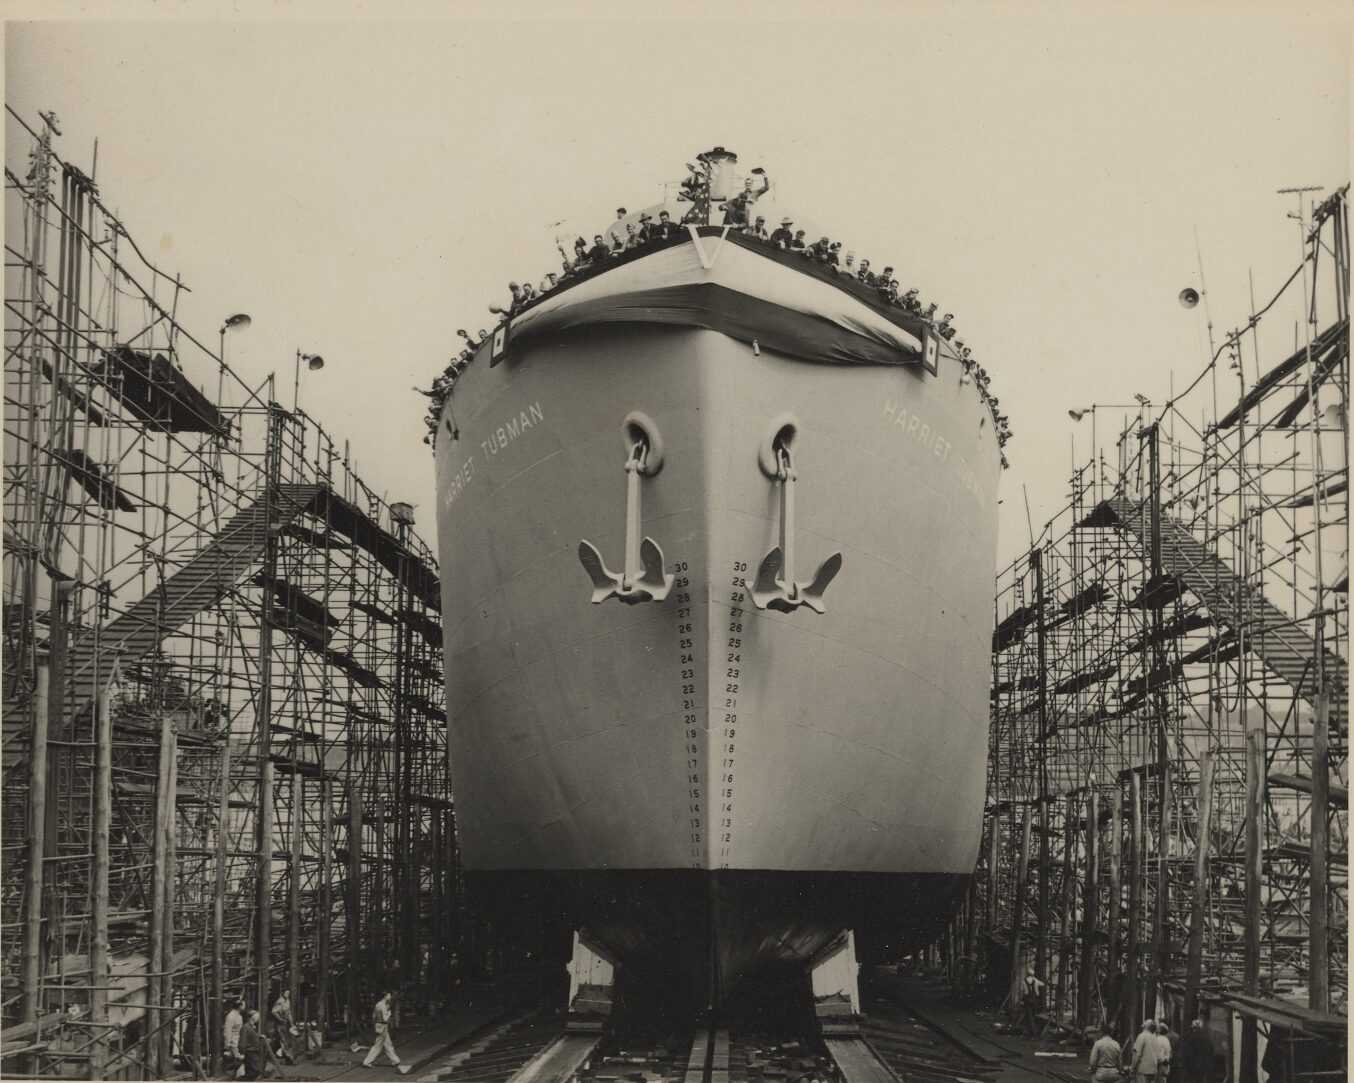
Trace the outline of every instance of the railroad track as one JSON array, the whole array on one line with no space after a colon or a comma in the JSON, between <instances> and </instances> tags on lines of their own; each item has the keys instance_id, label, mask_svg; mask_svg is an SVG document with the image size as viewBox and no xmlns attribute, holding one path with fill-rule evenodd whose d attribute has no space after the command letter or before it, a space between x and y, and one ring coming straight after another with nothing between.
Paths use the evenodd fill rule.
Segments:
<instances>
[{"instance_id":1,"label":"railroad track","mask_svg":"<svg viewBox=\"0 0 1354 1083\"><path fill-rule=\"evenodd\" d=\"M559 1015L536 1012L505 1023L452 1053L420 1077L420 1083L764 1083L988 1083L1000 1068L960 1049L928 1023L912 1018L899 1018L896 1012L865 1019L858 1035L809 1035L797 1030L718 1023L693 1030L650 1028L642 1033L575 1033L566 1030Z\"/></svg>"}]
</instances>

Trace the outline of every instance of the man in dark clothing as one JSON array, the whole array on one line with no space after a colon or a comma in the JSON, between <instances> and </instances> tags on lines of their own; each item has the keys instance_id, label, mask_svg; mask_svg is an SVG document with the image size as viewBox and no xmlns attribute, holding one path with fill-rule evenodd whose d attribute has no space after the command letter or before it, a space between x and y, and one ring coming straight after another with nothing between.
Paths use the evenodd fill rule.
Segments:
<instances>
[{"instance_id":1,"label":"man in dark clothing","mask_svg":"<svg viewBox=\"0 0 1354 1083\"><path fill-rule=\"evenodd\" d=\"M243 1060L244 1080L259 1080L269 1058L269 1053L264 1038L259 1032L260 1012L256 1009L249 1012L240 1033L239 1046Z\"/></svg>"},{"instance_id":2,"label":"man in dark clothing","mask_svg":"<svg viewBox=\"0 0 1354 1083\"><path fill-rule=\"evenodd\" d=\"M588 254L588 259L593 266L600 266L605 264L610 257L610 248L604 243L603 235L599 234L594 236L594 243Z\"/></svg>"},{"instance_id":3,"label":"man in dark clothing","mask_svg":"<svg viewBox=\"0 0 1354 1083\"><path fill-rule=\"evenodd\" d=\"M792 246L794 235L789 227L793 225L792 219L786 217L781 220L779 227L770 236L770 242L780 248L787 249Z\"/></svg>"},{"instance_id":4,"label":"man in dark clothing","mask_svg":"<svg viewBox=\"0 0 1354 1083\"><path fill-rule=\"evenodd\" d=\"M801 229L795 232L794 236L790 244L790 248L795 250L806 251L806 243L804 239L805 235L805 231Z\"/></svg>"},{"instance_id":5,"label":"man in dark clothing","mask_svg":"<svg viewBox=\"0 0 1354 1083\"><path fill-rule=\"evenodd\" d=\"M877 276L870 269L870 261L867 259L861 259L859 266L859 270L857 276L860 282L868 286L876 286L878 282Z\"/></svg>"},{"instance_id":6,"label":"man in dark clothing","mask_svg":"<svg viewBox=\"0 0 1354 1083\"><path fill-rule=\"evenodd\" d=\"M1180 1059L1186 1083L1209 1083L1214 1071L1214 1049L1202 1019L1195 1019L1181 1043Z\"/></svg>"}]
</instances>

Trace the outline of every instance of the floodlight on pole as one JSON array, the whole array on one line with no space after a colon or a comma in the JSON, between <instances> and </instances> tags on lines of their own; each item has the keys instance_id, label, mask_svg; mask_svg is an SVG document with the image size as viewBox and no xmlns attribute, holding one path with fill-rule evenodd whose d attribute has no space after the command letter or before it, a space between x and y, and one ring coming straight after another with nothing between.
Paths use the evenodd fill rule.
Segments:
<instances>
[{"instance_id":1,"label":"floodlight on pole","mask_svg":"<svg viewBox=\"0 0 1354 1083\"><path fill-rule=\"evenodd\" d=\"M220 363L218 390L218 400L219 402L223 388L225 361L225 337L228 330L242 330L247 328L252 324L252 319L248 314L240 312L227 316L224 320L219 330L219 344L218 359Z\"/></svg>"},{"instance_id":2,"label":"floodlight on pole","mask_svg":"<svg viewBox=\"0 0 1354 1083\"><path fill-rule=\"evenodd\" d=\"M297 411L299 400L299 390L300 368L303 361L308 371L318 371L324 368L325 362L321 355L305 353L297 349L296 354L296 360L294 368L294 381L293 412Z\"/></svg>"}]
</instances>

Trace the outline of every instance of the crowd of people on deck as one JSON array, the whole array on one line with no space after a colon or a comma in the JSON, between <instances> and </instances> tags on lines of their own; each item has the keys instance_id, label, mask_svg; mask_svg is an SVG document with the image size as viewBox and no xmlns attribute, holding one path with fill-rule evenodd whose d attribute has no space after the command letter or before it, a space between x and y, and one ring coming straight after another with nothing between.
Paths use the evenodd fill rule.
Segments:
<instances>
[{"instance_id":1,"label":"crowd of people on deck","mask_svg":"<svg viewBox=\"0 0 1354 1083\"><path fill-rule=\"evenodd\" d=\"M962 382L973 382L991 415L1000 450L1012 436L1007 416L999 412L999 400L991 394L989 374L975 359L971 348L956 336L953 312L938 315L940 305L923 300L917 287L903 288L890 265L874 272L870 259L856 260L856 254L825 235L811 243L790 217L782 218L775 231L768 231L765 217L753 214L756 202L770 186L764 171L755 168L740 193L716 205L724 214L724 224L746 236L788 253L795 253L833 275L853 280L872 294L871 300L898 308L925 321L952 346L963 367ZM700 166L690 162L678 199L692 205L678 223L665 208L655 216L643 211L637 221L594 234L590 245L582 235L574 240L572 257L559 245L561 271L547 273L535 287L527 280L508 282L508 299L488 305L502 324L530 304L578 278L594 273L632 252L687 236L686 225L704 222L712 209L704 154ZM464 329L456 330L463 345L428 389L414 389L429 399L424 444L436 445L439 418L457 380L492 333L482 328L473 336ZM624 206L616 209L616 224L626 220L628 213ZM449 421L448 432L458 438L454 421ZM1005 450L1001 450L1001 463L1007 465Z\"/></svg>"}]
</instances>

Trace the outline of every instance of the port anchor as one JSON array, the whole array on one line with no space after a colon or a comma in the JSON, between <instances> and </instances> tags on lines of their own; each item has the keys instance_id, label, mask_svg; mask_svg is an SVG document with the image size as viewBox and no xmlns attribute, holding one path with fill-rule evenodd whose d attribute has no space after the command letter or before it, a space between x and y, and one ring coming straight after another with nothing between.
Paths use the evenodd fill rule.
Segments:
<instances>
[{"instance_id":1,"label":"port anchor","mask_svg":"<svg viewBox=\"0 0 1354 1083\"><path fill-rule=\"evenodd\" d=\"M824 613L823 594L842 566L842 554L834 553L819 566L812 580L803 583L795 580L794 515L794 492L797 476L793 466L790 447L798 428L794 420L787 417L773 426L773 437L759 449L759 463L764 471L780 488L780 544L770 550L762 560L750 593L757 609L772 609L789 613L804 605L820 614Z\"/></svg>"},{"instance_id":2,"label":"port anchor","mask_svg":"<svg viewBox=\"0 0 1354 1083\"><path fill-rule=\"evenodd\" d=\"M578 551L579 559L593 582L592 604L599 604L614 596L628 604L665 600L671 589L675 576L664 572L664 556L658 544L650 537L640 539L641 521L641 476L654 476L661 468L663 460L662 444L655 425L648 416L637 411L627 415L624 425L629 451L624 467L626 474L626 527L624 572L616 573L607 568L598 549L585 539L580 541Z\"/></svg>"}]
</instances>

